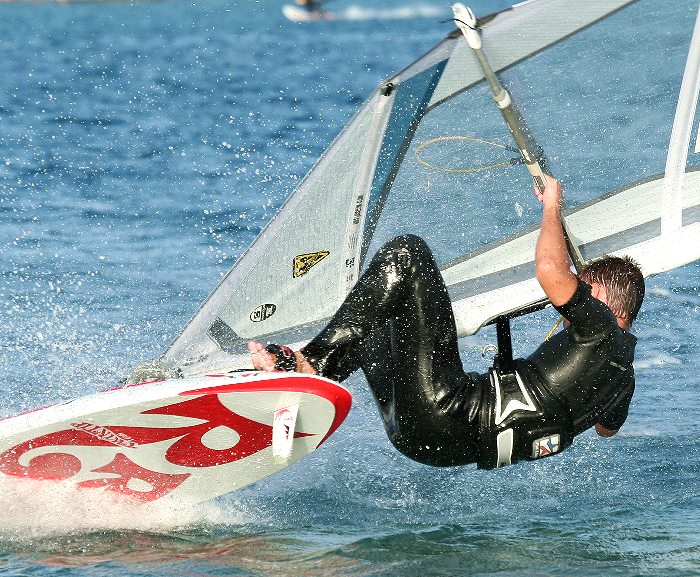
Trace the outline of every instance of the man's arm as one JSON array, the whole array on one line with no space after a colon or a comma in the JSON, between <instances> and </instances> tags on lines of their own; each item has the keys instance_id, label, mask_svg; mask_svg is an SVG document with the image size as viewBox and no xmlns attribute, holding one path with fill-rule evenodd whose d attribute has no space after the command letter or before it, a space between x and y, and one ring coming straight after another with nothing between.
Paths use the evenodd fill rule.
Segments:
<instances>
[{"instance_id":1,"label":"man's arm","mask_svg":"<svg viewBox=\"0 0 700 577\"><path fill-rule=\"evenodd\" d=\"M610 437L616 434L619 429L609 429L605 427L599 423L595 423L595 430L598 435L604 437Z\"/></svg>"},{"instance_id":2,"label":"man's arm","mask_svg":"<svg viewBox=\"0 0 700 577\"><path fill-rule=\"evenodd\" d=\"M542 193L535 186L535 195L543 205L543 212L539 237L536 244L535 259L536 276L538 281L551 303L557 307L566 304L574 294L578 285L578 279L571 270L569 256L564 235L561 214L561 207L563 203L562 185L553 177L545 175L545 188Z\"/></svg>"}]
</instances>

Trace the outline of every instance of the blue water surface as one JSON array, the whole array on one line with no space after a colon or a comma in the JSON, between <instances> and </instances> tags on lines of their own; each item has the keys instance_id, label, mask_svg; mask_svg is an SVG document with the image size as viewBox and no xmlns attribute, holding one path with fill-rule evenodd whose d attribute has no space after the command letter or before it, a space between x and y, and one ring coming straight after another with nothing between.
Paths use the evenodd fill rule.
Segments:
<instances>
[{"instance_id":1,"label":"blue water surface","mask_svg":"<svg viewBox=\"0 0 700 577\"><path fill-rule=\"evenodd\" d=\"M350 19L304 25L288 22L274 0L188 2L171 0L155 3L0 4L0 304L1 417L112 386L137 362L159 355L375 86L424 52L451 30L449 5L425 0L407 7L395 0L357 8ZM638 390L628 422L618 436L605 441L586 433L561 457L490 473L468 468L434 469L405 460L390 447L362 378L349 380L356 401L348 420L320 451L276 476L193 511L172 511L157 518L134 518L53 495L45 499L0 487L0 575L154 576L158 575L565 576L692 576L700 574L700 437L697 327L700 320L699 263L650 279L647 300L636 326ZM554 319L545 313L514 323L520 354L543 337ZM479 350L494 337L487 331L463 342L464 362L486 368ZM505 7L507 2L485 0L471 3L480 14Z\"/></svg>"}]
</instances>

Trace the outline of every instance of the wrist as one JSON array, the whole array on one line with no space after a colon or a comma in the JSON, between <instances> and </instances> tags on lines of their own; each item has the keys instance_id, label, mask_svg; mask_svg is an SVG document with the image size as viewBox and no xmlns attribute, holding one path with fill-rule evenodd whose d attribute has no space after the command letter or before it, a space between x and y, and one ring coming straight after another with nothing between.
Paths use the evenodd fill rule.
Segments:
<instances>
[{"instance_id":1,"label":"wrist","mask_svg":"<svg viewBox=\"0 0 700 577\"><path fill-rule=\"evenodd\" d=\"M550 201L543 204L543 210L546 215L547 214L557 215L557 216L561 214L561 203L557 201L557 202Z\"/></svg>"}]
</instances>

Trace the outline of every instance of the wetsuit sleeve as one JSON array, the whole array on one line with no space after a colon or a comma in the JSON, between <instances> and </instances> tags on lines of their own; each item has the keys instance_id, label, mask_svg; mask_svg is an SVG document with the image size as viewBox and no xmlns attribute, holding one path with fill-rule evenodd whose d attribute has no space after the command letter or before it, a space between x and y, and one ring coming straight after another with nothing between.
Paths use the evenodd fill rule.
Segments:
<instances>
[{"instance_id":1,"label":"wetsuit sleeve","mask_svg":"<svg viewBox=\"0 0 700 577\"><path fill-rule=\"evenodd\" d=\"M621 428L627 418L630 404L635 388L633 377L626 385L626 389L624 394L619 396L617 400L603 413L600 416L597 421L605 428L615 431Z\"/></svg>"},{"instance_id":2,"label":"wetsuit sleeve","mask_svg":"<svg viewBox=\"0 0 700 577\"><path fill-rule=\"evenodd\" d=\"M569 301L563 305L554 307L563 317L571 322L571 331L576 338L583 339L607 334L616 327L617 323L612 311L601 301L591 295L591 286L579 279L577 289Z\"/></svg>"}]
</instances>

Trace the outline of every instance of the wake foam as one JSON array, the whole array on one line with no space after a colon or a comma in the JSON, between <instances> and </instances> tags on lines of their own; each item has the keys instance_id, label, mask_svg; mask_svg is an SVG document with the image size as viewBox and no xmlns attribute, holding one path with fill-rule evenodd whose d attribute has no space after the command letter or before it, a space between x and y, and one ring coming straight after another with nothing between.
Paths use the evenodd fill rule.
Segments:
<instances>
[{"instance_id":1,"label":"wake foam","mask_svg":"<svg viewBox=\"0 0 700 577\"><path fill-rule=\"evenodd\" d=\"M165 502L157 502L144 505L119 495L97 490L77 490L65 484L14 478L0 475L0 491L3 516L0 526L0 540L25 541L69 534L103 531L124 531L165 532L197 525L237 525L246 523L245 513L228 511L218 506L216 501L186 507Z\"/></svg>"},{"instance_id":2,"label":"wake foam","mask_svg":"<svg viewBox=\"0 0 700 577\"><path fill-rule=\"evenodd\" d=\"M353 5L341 11L335 13L335 19L340 19L357 21L362 20L406 19L440 17L445 16L446 12L439 7L427 5L419 5L381 9L375 9L357 6Z\"/></svg>"}]
</instances>

